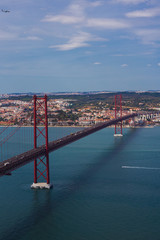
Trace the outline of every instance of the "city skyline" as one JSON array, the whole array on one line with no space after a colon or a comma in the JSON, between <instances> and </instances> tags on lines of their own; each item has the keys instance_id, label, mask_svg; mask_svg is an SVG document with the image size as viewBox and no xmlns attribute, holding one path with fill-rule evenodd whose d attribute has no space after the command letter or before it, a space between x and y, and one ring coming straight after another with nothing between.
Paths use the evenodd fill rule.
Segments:
<instances>
[{"instance_id":1,"label":"city skyline","mask_svg":"<svg viewBox=\"0 0 160 240\"><path fill-rule=\"evenodd\" d=\"M50 0L34 2L30 0L15 1L7 0L0 7L3 11L0 12L0 76L1 88L0 93L23 92L66 92L89 91L104 91L153 90L160 90L159 78L160 68L159 48L160 30L159 22L160 16L160 3L156 0L124 0L92 1L87 0L51 1Z\"/></svg>"}]
</instances>

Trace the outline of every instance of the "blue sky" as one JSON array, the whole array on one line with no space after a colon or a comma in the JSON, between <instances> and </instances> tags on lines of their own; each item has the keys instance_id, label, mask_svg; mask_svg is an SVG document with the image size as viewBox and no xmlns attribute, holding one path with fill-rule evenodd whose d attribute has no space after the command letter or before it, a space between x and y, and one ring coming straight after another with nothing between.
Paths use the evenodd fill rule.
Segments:
<instances>
[{"instance_id":1,"label":"blue sky","mask_svg":"<svg viewBox=\"0 0 160 240\"><path fill-rule=\"evenodd\" d=\"M111 91L138 90L160 90L160 0L68 0L0 0L0 9L10 10L10 13L0 12L0 82L1 84L0 93L23 92L46 92L69 91L80 91L107 90Z\"/></svg>"}]
</instances>

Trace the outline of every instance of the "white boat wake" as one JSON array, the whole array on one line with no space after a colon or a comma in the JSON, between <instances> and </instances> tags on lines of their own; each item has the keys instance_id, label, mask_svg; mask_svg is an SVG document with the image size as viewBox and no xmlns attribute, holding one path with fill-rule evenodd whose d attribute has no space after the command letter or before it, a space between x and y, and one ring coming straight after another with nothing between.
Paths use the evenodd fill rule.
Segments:
<instances>
[{"instance_id":1,"label":"white boat wake","mask_svg":"<svg viewBox=\"0 0 160 240\"><path fill-rule=\"evenodd\" d=\"M122 166L122 168L129 169L139 169L152 170L160 170L160 168L149 167L145 167L133 166Z\"/></svg>"}]
</instances>

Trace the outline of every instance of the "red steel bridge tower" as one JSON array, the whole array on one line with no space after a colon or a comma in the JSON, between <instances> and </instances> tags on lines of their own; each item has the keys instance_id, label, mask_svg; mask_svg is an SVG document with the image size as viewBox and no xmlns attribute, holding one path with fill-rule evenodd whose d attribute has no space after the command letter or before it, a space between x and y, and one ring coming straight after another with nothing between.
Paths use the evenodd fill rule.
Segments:
<instances>
[{"instance_id":1,"label":"red steel bridge tower","mask_svg":"<svg viewBox=\"0 0 160 240\"><path fill-rule=\"evenodd\" d=\"M122 96L121 94L119 95L115 95L115 118L119 118L120 117L122 118ZM122 120L121 121L115 124L115 132L114 136L123 136L122 131Z\"/></svg>"},{"instance_id":2,"label":"red steel bridge tower","mask_svg":"<svg viewBox=\"0 0 160 240\"><path fill-rule=\"evenodd\" d=\"M36 148L43 143L45 144L46 151L44 156L35 159L34 162L34 182L31 186L31 188L45 188L49 189L53 186L50 184L49 167L49 160L48 141L48 125L47 106L47 94L43 97L37 97L35 94L33 98L34 100L34 148ZM41 182L40 179L44 179Z\"/></svg>"}]
</instances>

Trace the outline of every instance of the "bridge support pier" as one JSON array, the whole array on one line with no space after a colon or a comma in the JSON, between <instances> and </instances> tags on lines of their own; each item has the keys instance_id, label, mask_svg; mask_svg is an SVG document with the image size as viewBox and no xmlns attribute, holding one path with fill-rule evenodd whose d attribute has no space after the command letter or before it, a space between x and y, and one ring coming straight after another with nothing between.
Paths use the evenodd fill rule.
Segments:
<instances>
[{"instance_id":1,"label":"bridge support pier","mask_svg":"<svg viewBox=\"0 0 160 240\"><path fill-rule=\"evenodd\" d=\"M121 94L119 95L115 95L115 118L119 118L118 117L122 118L122 96ZM115 124L115 132L114 136L117 137L121 137L123 136L122 131L122 119L121 121Z\"/></svg>"},{"instance_id":2,"label":"bridge support pier","mask_svg":"<svg viewBox=\"0 0 160 240\"><path fill-rule=\"evenodd\" d=\"M34 182L31 186L31 188L35 189L39 188L40 189L49 189L53 186L50 184L49 167L49 160L48 141L48 125L47 106L47 96L41 97L37 97L35 94L34 99L34 148L38 147L38 138L40 141L44 139L45 141L45 155L41 157L36 158L34 161ZM38 182L40 178L44 180L44 182ZM41 141L39 144L42 144ZM39 114L41 113L42 115Z\"/></svg>"},{"instance_id":3,"label":"bridge support pier","mask_svg":"<svg viewBox=\"0 0 160 240\"><path fill-rule=\"evenodd\" d=\"M38 182L40 183L33 183L31 186L32 189L50 189L54 186L52 184L48 184L43 182L42 183Z\"/></svg>"}]
</instances>

